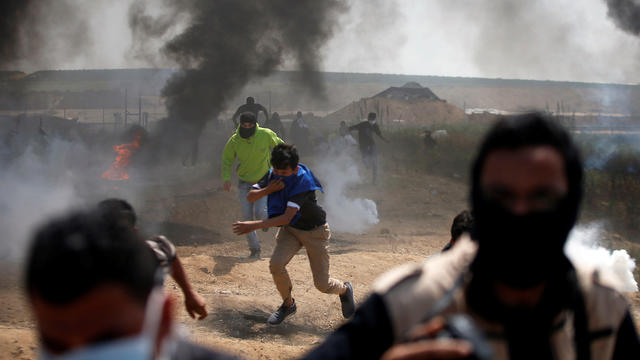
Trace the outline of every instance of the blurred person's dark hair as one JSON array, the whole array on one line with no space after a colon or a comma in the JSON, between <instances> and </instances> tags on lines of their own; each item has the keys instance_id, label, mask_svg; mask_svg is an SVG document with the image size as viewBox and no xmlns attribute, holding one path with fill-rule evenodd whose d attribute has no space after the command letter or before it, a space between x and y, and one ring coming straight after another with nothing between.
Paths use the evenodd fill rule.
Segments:
<instances>
[{"instance_id":1,"label":"blurred person's dark hair","mask_svg":"<svg viewBox=\"0 0 640 360\"><path fill-rule=\"evenodd\" d=\"M276 145L272 151L271 158L271 162L272 166L276 169L287 169L285 168L295 169L298 164L299 160L299 156L295 145L287 144L280 144Z\"/></svg>"},{"instance_id":2,"label":"blurred person's dark hair","mask_svg":"<svg viewBox=\"0 0 640 360\"><path fill-rule=\"evenodd\" d=\"M471 233L473 228L474 220L473 216L470 211L465 210L456 215L452 223L450 231L451 233L451 240L452 242L456 240L464 233Z\"/></svg>"},{"instance_id":3,"label":"blurred person's dark hair","mask_svg":"<svg viewBox=\"0 0 640 360\"><path fill-rule=\"evenodd\" d=\"M118 226L123 226L132 228L135 227L137 221L137 217L133 206L125 200L114 198L106 199L98 203L97 208L99 214L107 224L112 224Z\"/></svg>"},{"instance_id":4,"label":"blurred person's dark hair","mask_svg":"<svg viewBox=\"0 0 640 360\"><path fill-rule=\"evenodd\" d=\"M25 283L29 296L36 296L49 303L61 305L70 303L102 285L108 284L121 286L133 297L144 305L155 283L155 276L157 265L153 254L132 228L127 229L123 227L116 232L112 231L98 212L76 212L53 220L38 228L34 237L27 257Z\"/></svg>"}]
</instances>

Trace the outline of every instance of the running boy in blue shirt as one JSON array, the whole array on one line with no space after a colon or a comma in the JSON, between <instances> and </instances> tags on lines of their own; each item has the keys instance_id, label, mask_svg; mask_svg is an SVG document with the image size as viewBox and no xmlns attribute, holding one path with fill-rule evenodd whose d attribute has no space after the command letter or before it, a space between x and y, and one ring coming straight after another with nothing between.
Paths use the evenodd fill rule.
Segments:
<instances>
[{"instance_id":1,"label":"running boy in blue shirt","mask_svg":"<svg viewBox=\"0 0 640 360\"><path fill-rule=\"evenodd\" d=\"M343 316L347 319L356 311L351 283L336 280L329 276L329 265L328 242L331 235L330 228L326 221L326 212L317 204L315 190L323 191L321 184L306 166L298 163L299 158L295 145L279 144L273 150L271 156L272 169L261 179L247 195L247 200L251 202L267 196L268 219L237 222L233 224L233 232L238 235L245 234L260 228L280 227L276 235L276 246L270 260L269 267L276 286L283 300L282 305L268 318L268 323L272 325L280 324L286 317L295 313L297 308L292 293L292 284L285 267L302 246L306 249L312 272L315 287L323 293L336 294L340 297Z\"/></svg>"}]
</instances>

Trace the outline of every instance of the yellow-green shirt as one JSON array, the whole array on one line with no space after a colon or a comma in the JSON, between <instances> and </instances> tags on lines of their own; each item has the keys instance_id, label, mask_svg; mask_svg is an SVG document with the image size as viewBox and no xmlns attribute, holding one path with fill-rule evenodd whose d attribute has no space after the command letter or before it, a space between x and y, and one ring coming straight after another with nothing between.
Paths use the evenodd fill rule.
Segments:
<instances>
[{"instance_id":1,"label":"yellow-green shirt","mask_svg":"<svg viewBox=\"0 0 640 360\"><path fill-rule=\"evenodd\" d=\"M229 181L232 167L237 157L239 164L237 171L238 175L241 181L254 183L261 179L271 167L270 160L271 151L275 146L284 142L272 130L260 127L256 123L256 133L247 139L240 137L238 129L234 135L230 137L226 144L223 152L222 167L222 175L223 181Z\"/></svg>"}]
</instances>

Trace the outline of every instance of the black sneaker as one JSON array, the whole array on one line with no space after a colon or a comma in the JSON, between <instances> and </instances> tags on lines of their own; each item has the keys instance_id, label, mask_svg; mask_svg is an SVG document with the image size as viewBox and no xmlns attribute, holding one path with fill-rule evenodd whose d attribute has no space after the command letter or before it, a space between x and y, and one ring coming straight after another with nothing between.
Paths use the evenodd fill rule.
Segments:
<instances>
[{"instance_id":1,"label":"black sneaker","mask_svg":"<svg viewBox=\"0 0 640 360\"><path fill-rule=\"evenodd\" d=\"M250 249L250 254L248 257L248 259L252 259L259 260L260 258L260 250L259 248L257 249Z\"/></svg>"},{"instance_id":2,"label":"black sneaker","mask_svg":"<svg viewBox=\"0 0 640 360\"><path fill-rule=\"evenodd\" d=\"M342 313L344 318L350 318L354 314L355 310L355 304L352 285L348 282L343 283L347 286L347 290L343 295L339 295L341 303Z\"/></svg>"},{"instance_id":3,"label":"black sneaker","mask_svg":"<svg viewBox=\"0 0 640 360\"><path fill-rule=\"evenodd\" d=\"M283 322L285 318L296 313L297 309L296 305L295 300L291 306L287 306L283 303L274 313L270 315L267 322L271 325L278 325Z\"/></svg>"}]
</instances>

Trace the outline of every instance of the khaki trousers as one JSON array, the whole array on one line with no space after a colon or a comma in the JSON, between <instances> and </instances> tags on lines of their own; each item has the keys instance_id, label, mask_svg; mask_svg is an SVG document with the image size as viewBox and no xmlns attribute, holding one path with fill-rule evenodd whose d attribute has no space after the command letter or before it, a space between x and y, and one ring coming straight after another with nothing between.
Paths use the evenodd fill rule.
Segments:
<instances>
[{"instance_id":1,"label":"khaki trousers","mask_svg":"<svg viewBox=\"0 0 640 360\"><path fill-rule=\"evenodd\" d=\"M287 299L291 296L292 284L286 268L286 266L302 246L306 249L313 277L315 287L321 292L331 294L341 294L347 289L343 282L329 277L329 264L328 243L331 233L328 223L311 230L306 231L293 228L289 226L284 226L279 229L276 235L276 246L270 260L269 268L274 280L276 286L283 300Z\"/></svg>"}]
</instances>

